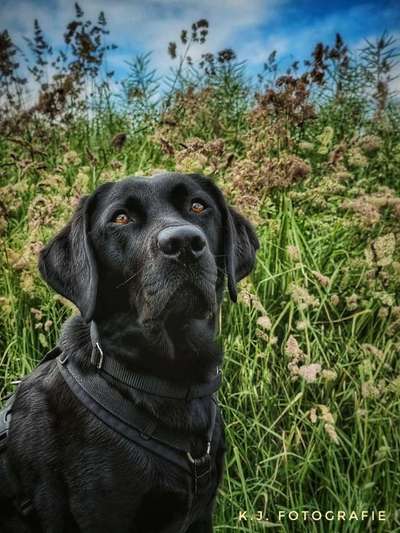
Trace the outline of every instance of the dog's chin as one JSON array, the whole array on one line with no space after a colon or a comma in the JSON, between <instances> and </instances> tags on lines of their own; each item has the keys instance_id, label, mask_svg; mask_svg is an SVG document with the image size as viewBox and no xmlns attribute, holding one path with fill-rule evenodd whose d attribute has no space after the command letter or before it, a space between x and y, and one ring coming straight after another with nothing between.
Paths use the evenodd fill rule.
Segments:
<instances>
[{"instance_id":1,"label":"dog's chin","mask_svg":"<svg viewBox=\"0 0 400 533\"><path fill-rule=\"evenodd\" d=\"M207 319L216 312L216 298L215 289L204 287L200 288L187 287L183 286L176 291L169 300L166 309L166 314L169 320L174 319L174 320L197 319Z\"/></svg>"},{"instance_id":2,"label":"dog's chin","mask_svg":"<svg viewBox=\"0 0 400 533\"><path fill-rule=\"evenodd\" d=\"M195 285L184 283L176 287L164 287L156 296L144 297L145 302L139 314L142 321L150 321L184 323L191 319L207 319L214 315L217 309L215 285L207 281L203 281Z\"/></svg>"}]
</instances>

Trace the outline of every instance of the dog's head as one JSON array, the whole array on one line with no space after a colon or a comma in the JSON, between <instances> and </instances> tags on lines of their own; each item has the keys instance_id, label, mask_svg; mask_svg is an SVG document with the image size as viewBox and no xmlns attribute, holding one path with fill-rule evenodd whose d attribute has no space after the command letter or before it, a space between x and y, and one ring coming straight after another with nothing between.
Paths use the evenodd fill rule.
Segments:
<instances>
[{"instance_id":1,"label":"dog's head","mask_svg":"<svg viewBox=\"0 0 400 533\"><path fill-rule=\"evenodd\" d=\"M225 276L232 300L236 300L236 283L250 273L254 265L256 251L259 245L257 238L249 222L227 204L219 188L206 177L171 173L148 178L127 178L115 183L108 183L101 186L91 195L83 198L69 223L41 252L39 266L42 276L50 286L77 306L86 321L116 310L132 310L140 322L163 320L183 320L193 318L203 318L215 312L221 297Z\"/></svg>"}]
</instances>

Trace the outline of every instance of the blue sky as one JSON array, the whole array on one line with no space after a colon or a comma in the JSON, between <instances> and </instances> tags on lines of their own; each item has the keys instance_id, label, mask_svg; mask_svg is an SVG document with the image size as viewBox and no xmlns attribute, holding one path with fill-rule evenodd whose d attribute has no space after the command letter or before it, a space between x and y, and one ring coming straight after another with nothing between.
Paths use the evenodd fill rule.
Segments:
<instances>
[{"instance_id":1,"label":"blue sky","mask_svg":"<svg viewBox=\"0 0 400 533\"><path fill-rule=\"evenodd\" d=\"M374 39L386 30L400 38L400 2L392 0L339 1L245 0L81 0L80 5L88 16L95 17L101 9L105 12L110 31L110 40L119 47L108 56L108 67L121 76L126 72L126 60L132 60L136 53L152 51L154 66L163 74L173 65L166 52L168 42L177 39L181 30L200 18L208 18L210 25L208 44L193 50L193 56L198 58L203 51L217 51L225 47L233 47L239 58L248 60L250 73L259 70L271 51L276 49L283 64L309 56L314 44L319 41L332 43L336 32L340 32L348 44L355 49L361 47L365 38ZM21 47L25 47L23 37L32 35L33 19L38 18L50 42L61 44L65 23L74 16L74 2L70 0L0 0L0 29L8 29L15 40Z\"/></svg>"}]
</instances>

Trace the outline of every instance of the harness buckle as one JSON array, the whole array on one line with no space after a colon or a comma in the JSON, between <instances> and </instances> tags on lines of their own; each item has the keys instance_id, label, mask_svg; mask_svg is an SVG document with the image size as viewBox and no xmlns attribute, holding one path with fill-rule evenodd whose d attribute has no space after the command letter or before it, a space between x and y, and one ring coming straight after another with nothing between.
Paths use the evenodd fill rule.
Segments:
<instances>
[{"instance_id":1,"label":"harness buckle","mask_svg":"<svg viewBox=\"0 0 400 533\"><path fill-rule=\"evenodd\" d=\"M63 365L68 361L69 357L69 355L68 354L62 358L62 353L59 357L59 362L60 360L61 365Z\"/></svg>"}]
</instances>

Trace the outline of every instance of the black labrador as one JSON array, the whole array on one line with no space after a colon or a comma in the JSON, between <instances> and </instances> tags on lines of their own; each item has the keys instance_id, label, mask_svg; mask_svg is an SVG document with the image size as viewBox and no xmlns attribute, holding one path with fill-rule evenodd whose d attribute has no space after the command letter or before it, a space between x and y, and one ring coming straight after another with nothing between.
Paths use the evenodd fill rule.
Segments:
<instances>
[{"instance_id":1,"label":"black labrador","mask_svg":"<svg viewBox=\"0 0 400 533\"><path fill-rule=\"evenodd\" d=\"M11 422L4 450L0 455L0 532L168 533L212 532L212 510L222 471L224 448L223 428L214 393L217 388L222 353L216 342L217 317L226 277L231 299L236 300L236 282L249 274L254 265L258 240L249 222L227 204L219 188L204 176L167 173L148 178L129 178L99 186L92 195L83 198L69 223L41 252L39 267L44 280L57 292L75 303L81 314L68 320L64 325L57 349L19 385L11 410Z\"/></svg>"}]
</instances>

